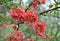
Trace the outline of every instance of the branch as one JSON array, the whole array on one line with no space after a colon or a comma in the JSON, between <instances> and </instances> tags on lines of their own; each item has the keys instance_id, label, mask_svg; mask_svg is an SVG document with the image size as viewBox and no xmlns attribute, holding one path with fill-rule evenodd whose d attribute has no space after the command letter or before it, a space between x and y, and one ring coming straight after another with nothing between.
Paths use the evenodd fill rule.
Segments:
<instances>
[{"instance_id":1,"label":"branch","mask_svg":"<svg viewBox=\"0 0 60 41\"><path fill-rule=\"evenodd\" d=\"M19 24L23 24L24 22L19 23L19 21L17 25L18 25L17 32L19 29Z\"/></svg>"},{"instance_id":2,"label":"branch","mask_svg":"<svg viewBox=\"0 0 60 41\"><path fill-rule=\"evenodd\" d=\"M31 2L25 10L26 12L32 5L32 4Z\"/></svg>"},{"instance_id":3,"label":"branch","mask_svg":"<svg viewBox=\"0 0 60 41\"><path fill-rule=\"evenodd\" d=\"M17 32L19 29L19 23L18 21L18 25Z\"/></svg>"},{"instance_id":4,"label":"branch","mask_svg":"<svg viewBox=\"0 0 60 41\"><path fill-rule=\"evenodd\" d=\"M55 7L55 8L45 11L40 13L39 15L42 15L47 12L55 10L59 8L60 8L60 7Z\"/></svg>"},{"instance_id":5,"label":"branch","mask_svg":"<svg viewBox=\"0 0 60 41\"><path fill-rule=\"evenodd\" d=\"M56 38L57 40L57 36L60 30L60 27L57 27L57 30L53 38Z\"/></svg>"},{"instance_id":6,"label":"branch","mask_svg":"<svg viewBox=\"0 0 60 41\"><path fill-rule=\"evenodd\" d=\"M55 18L60 18L59 16L52 15L54 16L50 16ZM44 16L48 16L50 15L42 15Z\"/></svg>"},{"instance_id":7,"label":"branch","mask_svg":"<svg viewBox=\"0 0 60 41\"><path fill-rule=\"evenodd\" d=\"M39 13L39 15L43 15L46 16L48 15L44 15L44 13L55 10L59 8L60 8L60 7L56 7L54 8L49 10ZM55 17L60 18L59 16L52 16Z\"/></svg>"}]
</instances>

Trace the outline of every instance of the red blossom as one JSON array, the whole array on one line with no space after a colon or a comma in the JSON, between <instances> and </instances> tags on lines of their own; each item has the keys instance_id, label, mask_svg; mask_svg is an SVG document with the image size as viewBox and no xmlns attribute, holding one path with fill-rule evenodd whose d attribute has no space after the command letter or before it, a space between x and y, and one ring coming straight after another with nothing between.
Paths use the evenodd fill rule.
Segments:
<instances>
[{"instance_id":1,"label":"red blossom","mask_svg":"<svg viewBox=\"0 0 60 41\"><path fill-rule=\"evenodd\" d=\"M14 8L9 11L9 12L12 18L19 21L20 22L26 22L28 20L27 17L28 16L23 8Z\"/></svg>"},{"instance_id":2,"label":"red blossom","mask_svg":"<svg viewBox=\"0 0 60 41\"><path fill-rule=\"evenodd\" d=\"M27 22L27 15L24 11L24 14L21 14L18 19L19 22Z\"/></svg>"},{"instance_id":3,"label":"red blossom","mask_svg":"<svg viewBox=\"0 0 60 41\"><path fill-rule=\"evenodd\" d=\"M33 0L33 3L32 1L34 9L38 9L38 1L37 0Z\"/></svg>"},{"instance_id":4,"label":"red blossom","mask_svg":"<svg viewBox=\"0 0 60 41\"><path fill-rule=\"evenodd\" d=\"M25 9L21 8L20 9L20 13L18 19L19 22L23 22L27 20L25 18L26 14Z\"/></svg>"},{"instance_id":5,"label":"red blossom","mask_svg":"<svg viewBox=\"0 0 60 41\"><path fill-rule=\"evenodd\" d=\"M37 36L43 36L45 33L46 27L45 23L44 23L40 20L38 20L34 25L34 30Z\"/></svg>"},{"instance_id":6,"label":"red blossom","mask_svg":"<svg viewBox=\"0 0 60 41\"><path fill-rule=\"evenodd\" d=\"M14 32L11 33L6 35L6 38L5 36L6 41L19 41L23 40L23 33L18 31Z\"/></svg>"},{"instance_id":7,"label":"red blossom","mask_svg":"<svg viewBox=\"0 0 60 41\"><path fill-rule=\"evenodd\" d=\"M33 0L32 4L35 10L39 9L38 8L39 2L41 4L45 4L46 2L46 0Z\"/></svg>"},{"instance_id":8,"label":"red blossom","mask_svg":"<svg viewBox=\"0 0 60 41\"><path fill-rule=\"evenodd\" d=\"M26 12L25 11L23 8L14 8L10 10L10 14L12 18L19 21L20 22L25 22L29 21L30 23L34 22L38 19L38 15L36 14L31 10L30 10Z\"/></svg>"},{"instance_id":9,"label":"red blossom","mask_svg":"<svg viewBox=\"0 0 60 41\"><path fill-rule=\"evenodd\" d=\"M9 11L9 12L12 18L16 20L17 19L18 19L19 14L17 13L17 9L19 11L21 9L17 8L14 8Z\"/></svg>"},{"instance_id":10,"label":"red blossom","mask_svg":"<svg viewBox=\"0 0 60 41\"><path fill-rule=\"evenodd\" d=\"M18 26L19 25L14 24L11 24L12 28L15 30L17 30Z\"/></svg>"},{"instance_id":11,"label":"red blossom","mask_svg":"<svg viewBox=\"0 0 60 41\"><path fill-rule=\"evenodd\" d=\"M6 38L5 36L6 41L34 41L34 39L33 38L29 38L27 39L22 36L24 36L22 32L16 31L17 32L13 32L11 33L6 35Z\"/></svg>"},{"instance_id":12,"label":"red blossom","mask_svg":"<svg viewBox=\"0 0 60 41\"><path fill-rule=\"evenodd\" d=\"M26 13L28 14L28 18L31 26L33 24L37 21L38 17L38 14L35 13L31 10L30 10Z\"/></svg>"},{"instance_id":13,"label":"red blossom","mask_svg":"<svg viewBox=\"0 0 60 41\"><path fill-rule=\"evenodd\" d=\"M19 16L23 14L24 13L24 9L22 8L14 8L9 11L9 12L12 18L16 20L18 20Z\"/></svg>"}]
</instances>

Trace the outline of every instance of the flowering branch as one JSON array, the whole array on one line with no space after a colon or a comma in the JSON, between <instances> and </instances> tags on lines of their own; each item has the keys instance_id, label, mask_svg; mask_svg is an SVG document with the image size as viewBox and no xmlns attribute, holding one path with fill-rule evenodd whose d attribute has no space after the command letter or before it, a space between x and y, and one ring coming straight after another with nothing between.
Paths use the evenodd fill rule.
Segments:
<instances>
[{"instance_id":1,"label":"flowering branch","mask_svg":"<svg viewBox=\"0 0 60 41\"><path fill-rule=\"evenodd\" d=\"M41 15L48 16L43 14L46 13L47 13L47 12L55 10L60 8L60 7L56 7L54 8L49 10L39 13L39 15ZM28 7L27 9L26 7L26 12L28 9L28 8L32 6L32 3L30 3ZM52 16L55 17L60 18L59 16Z\"/></svg>"}]
</instances>

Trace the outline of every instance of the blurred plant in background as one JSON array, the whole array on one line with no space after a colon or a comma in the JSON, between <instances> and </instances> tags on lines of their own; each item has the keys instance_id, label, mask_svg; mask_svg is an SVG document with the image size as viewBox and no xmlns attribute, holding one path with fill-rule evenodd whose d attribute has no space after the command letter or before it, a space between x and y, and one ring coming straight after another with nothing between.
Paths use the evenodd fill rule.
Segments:
<instances>
[{"instance_id":1,"label":"blurred plant in background","mask_svg":"<svg viewBox=\"0 0 60 41\"><path fill-rule=\"evenodd\" d=\"M58 0L0 0L0 41L5 41L6 38L6 41L9 41L8 39L10 39L10 41L55 41L60 41L60 1ZM44 37L43 35L44 38L36 36L36 32L35 34L36 31L38 35L39 34L37 30L39 30L39 27L38 28L37 27L36 23L37 24L36 22L35 24L35 20L37 22L36 20L41 20L43 22L43 25L44 23L45 23L47 27L46 28L46 31L42 33L44 33ZM39 23L38 26L39 24L41 27L46 27L44 26L45 25L42 26L41 25L42 23L40 22L38 22ZM22 36L22 39L17 37L19 36L18 35L21 37ZM18 9L14 9L15 8L20 8ZM13 9L15 10L13 12L12 8ZM19 20L14 20L14 19L18 19ZM21 15L16 14L18 13ZM35 26L33 25L34 23L35 25ZM41 31L42 28L40 28ZM33 11L28 11L31 10ZM37 28L37 29L36 30L35 28ZM21 33L22 32L23 32L23 34ZM45 37L48 36L47 38ZM10 11L11 9L11 13ZM36 12L36 16L35 14ZM34 22L32 22L33 20ZM36 27L34 28L32 27ZM18 31L16 31L17 29ZM19 31L20 31L21 31L20 33ZM42 34L41 32L40 34ZM22 8L24 9L21 9ZM19 11L20 10L22 11ZM22 14L23 13L25 14ZM20 17L17 17L18 16ZM24 19L25 18L27 19ZM50 35L52 36L49 36ZM50 38L52 39L49 39ZM14 40L11 40L12 39Z\"/></svg>"}]
</instances>

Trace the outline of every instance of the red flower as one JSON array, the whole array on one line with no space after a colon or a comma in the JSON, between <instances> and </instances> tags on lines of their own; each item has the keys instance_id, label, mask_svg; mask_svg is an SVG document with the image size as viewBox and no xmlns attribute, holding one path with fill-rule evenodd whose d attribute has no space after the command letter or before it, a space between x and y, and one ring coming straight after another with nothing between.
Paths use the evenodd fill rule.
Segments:
<instances>
[{"instance_id":1,"label":"red flower","mask_svg":"<svg viewBox=\"0 0 60 41\"><path fill-rule=\"evenodd\" d=\"M38 19L38 15L36 14L31 10L30 10L26 12L25 11L23 8L14 8L10 10L10 14L12 18L19 21L20 22L27 22L30 21L28 22L33 23Z\"/></svg>"},{"instance_id":2,"label":"red flower","mask_svg":"<svg viewBox=\"0 0 60 41\"><path fill-rule=\"evenodd\" d=\"M19 15L18 12L19 11L21 10L18 8L14 8L9 11L9 12L12 18L16 20L16 18L17 20Z\"/></svg>"},{"instance_id":3,"label":"red flower","mask_svg":"<svg viewBox=\"0 0 60 41\"><path fill-rule=\"evenodd\" d=\"M5 39L7 40L5 41L18 41L23 40L23 33L18 31L14 32L11 33L6 35Z\"/></svg>"},{"instance_id":4,"label":"red flower","mask_svg":"<svg viewBox=\"0 0 60 41\"><path fill-rule=\"evenodd\" d=\"M45 23L44 23L40 20L36 21L36 23L34 25L34 30L37 36L43 36L45 33L46 27Z\"/></svg>"},{"instance_id":5,"label":"red flower","mask_svg":"<svg viewBox=\"0 0 60 41\"><path fill-rule=\"evenodd\" d=\"M18 21L21 22L27 22L27 14L25 12L19 16Z\"/></svg>"},{"instance_id":6,"label":"red flower","mask_svg":"<svg viewBox=\"0 0 60 41\"><path fill-rule=\"evenodd\" d=\"M31 10L30 10L26 13L28 14L28 18L31 26L33 24L37 21L38 17L38 14L35 13Z\"/></svg>"},{"instance_id":7,"label":"red flower","mask_svg":"<svg viewBox=\"0 0 60 41\"><path fill-rule=\"evenodd\" d=\"M9 11L9 12L12 18L16 20L18 20L19 16L23 14L25 10L22 8L14 8Z\"/></svg>"},{"instance_id":8,"label":"red flower","mask_svg":"<svg viewBox=\"0 0 60 41\"><path fill-rule=\"evenodd\" d=\"M34 9L38 9L38 2L39 1L35 0L32 2L33 4Z\"/></svg>"},{"instance_id":9,"label":"red flower","mask_svg":"<svg viewBox=\"0 0 60 41\"><path fill-rule=\"evenodd\" d=\"M13 24L11 25L14 30L17 30L18 26L19 25Z\"/></svg>"},{"instance_id":10,"label":"red flower","mask_svg":"<svg viewBox=\"0 0 60 41\"><path fill-rule=\"evenodd\" d=\"M45 4L46 2L46 0L33 0L33 2L32 3L35 10L38 9L39 2L41 4Z\"/></svg>"}]
</instances>

